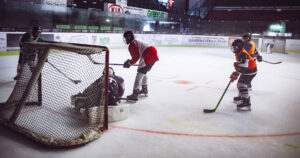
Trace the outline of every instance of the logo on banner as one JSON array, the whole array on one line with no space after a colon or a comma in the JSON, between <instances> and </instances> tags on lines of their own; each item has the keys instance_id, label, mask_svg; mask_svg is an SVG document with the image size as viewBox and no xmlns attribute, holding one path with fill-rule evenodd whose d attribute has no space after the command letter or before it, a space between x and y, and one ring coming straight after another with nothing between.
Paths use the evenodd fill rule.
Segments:
<instances>
[{"instance_id":1,"label":"logo on banner","mask_svg":"<svg viewBox=\"0 0 300 158\"><path fill-rule=\"evenodd\" d=\"M109 11L115 13L123 13L123 8L119 5L112 5L109 7Z\"/></svg>"}]
</instances>

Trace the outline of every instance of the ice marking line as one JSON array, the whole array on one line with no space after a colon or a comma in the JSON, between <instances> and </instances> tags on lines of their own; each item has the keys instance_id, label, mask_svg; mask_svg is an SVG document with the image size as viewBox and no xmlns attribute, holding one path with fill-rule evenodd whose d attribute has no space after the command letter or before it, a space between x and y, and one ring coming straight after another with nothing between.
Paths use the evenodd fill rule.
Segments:
<instances>
[{"instance_id":1,"label":"ice marking line","mask_svg":"<svg viewBox=\"0 0 300 158\"><path fill-rule=\"evenodd\" d=\"M213 82L214 82L214 80L210 80L210 81L205 82L205 84L209 84Z\"/></svg>"},{"instance_id":2,"label":"ice marking line","mask_svg":"<svg viewBox=\"0 0 300 158\"><path fill-rule=\"evenodd\" d=\"M198 88L201 86L195 86L193 87L186 90L186 91L190 91Z\"/></svg>"},{"instance_id":3,"label":"ice marking line","mask_svg":"<svg viewBox=\"0 0 300 158\"><path fill-rule=\"evenodd\" d=\"M159 131L149 130L133 128L119 126L111 125L111 127L120 129L134 131L148 133L157 134L168 135L185 136L202 137L222 138L251 138L268 137L276 137L289 136L293 136L300 135L300 132L291 133L275 134L266 134L248 135L217 135L201 134L197 134L181 133L169 132Z\"/></svg>"},{"instance_id":4,"label":"ice marking line","mask_svg":"<svg viewBox=\"0 0 300 158\"><path fill-rule=\"evenodd\" d=\"M183 85L187 84L191 84L192 82L184 80L178 80L174 81L175 83L180 84L185 84Z\"/></svg>"}]
</instances>

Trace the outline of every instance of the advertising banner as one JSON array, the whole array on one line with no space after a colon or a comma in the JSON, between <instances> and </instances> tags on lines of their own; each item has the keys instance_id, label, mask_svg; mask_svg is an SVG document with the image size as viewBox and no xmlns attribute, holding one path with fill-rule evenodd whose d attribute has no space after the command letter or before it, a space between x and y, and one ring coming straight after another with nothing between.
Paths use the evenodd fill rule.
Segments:
<instances>
[{"instance_id":1,"label":"advertising banner","mask_svg":"<svg viewBox=\"0 0 300 158\"><path fill-rule=\"evenodd\" d=\"M62 6L66 7L67 5L67 0L42 0L42 4L53 5L58 6Z\"/></svg>"},{"instance_id":2,"label":"advertising banner","mask_svg":"<svg viewBox=\"0 0 300 158\"><path fill-rule=\"evenodd\" d=\"M227 47L228 45L228 37L209 36L204 36L188 35L183 35L182 38L182 44L185 45L193 45L210 46L222 46Z\"/></svg>"},{"instance_id":3,"label":"advertising banner","mask_svg":"<svg viewBox=\"0 0 300 158\"><path fill-rule=\"evenodd\" d=\"M7 49L7 44L6 33L0 33L0 51L6 51Z\"/></svg>"},{"instance_id":4,"label":"advertising banner","mask_svg":"<svg viewBox=\"0 0 300 158\"><path fill-rule=\"evenodd\" d=\"M120 5L116 4L106 3L105 8L106 11L114 13L125 14L138 15L155 19L166 19L168 17L168 13L166 12L159 11L155 10L144 9L135 7L131 7L126 5Z\"/></svg>"},{"instance_id":5,"label":"advertising banner","mask_svg":"<svg viewBox=\"0 0 300 158\"><path fill-rule=\"evenodd\" d=\"M285 49L288 50L300 50L300 40L288 39L286 39L286 45Z\"/></svg>"}]
</instances>

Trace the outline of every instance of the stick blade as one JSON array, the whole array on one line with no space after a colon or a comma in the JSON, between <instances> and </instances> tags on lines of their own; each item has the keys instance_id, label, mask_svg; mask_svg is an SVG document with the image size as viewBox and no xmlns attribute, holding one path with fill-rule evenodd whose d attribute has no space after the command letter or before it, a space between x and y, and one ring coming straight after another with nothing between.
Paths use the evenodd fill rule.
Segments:
<instances>
[{"instance_id":1,"label":"stick blade","mask_svg":"<svg viewBox=\"0 0 300 158\"><path fill-rule=\"evenodd\" d=\"M216 111L215 109L204 109L203 112L206 113L212 113Z\"/></svg>"}]
</instances>

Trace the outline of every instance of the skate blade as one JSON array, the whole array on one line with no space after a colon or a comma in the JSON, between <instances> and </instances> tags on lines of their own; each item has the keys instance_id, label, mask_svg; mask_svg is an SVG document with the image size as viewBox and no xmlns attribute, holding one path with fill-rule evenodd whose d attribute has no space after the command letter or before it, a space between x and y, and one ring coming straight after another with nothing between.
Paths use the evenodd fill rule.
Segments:
<instances>
[{"instance_id":1,"label":"skate blade","mask_svg":"<svg viewBox=\"0 0 300 158\"><path fill-rule=\"evenodd\" d=\"M139 100L131 100L127 99L126 101L130 103L135 103Z\"/></svg>"},{"instance_id":2,"label":"skate blade","mask_svg":"<svg viewBox=\"0 0 300 158\"><path fill-rule=\"evenodd\" d=\"M237 111L251 111L251 107L237 107Z\"/></svg>"},{"instance_id":3,"label":"skate blade","mask_svg":"<svg viewBox=\"0 0 300 158\"><path fill-rule=\"evenodd\" d=\"M148 94L139 94L139 97L148 97Z\"/></svg>"},{"instance_id":4,"label":"skate blade","mask_svg":"<svg viewBox=\"0 0 300 158\"><path fill-rule=\"evenodd\" d=\"M235 101L233 100L234 103L238 103L236 104L242 103L241 99L240 101Z\"/></svg>"},{"instance_id":5,"label":"skate blade","mask_svg":"<svg viewBox=\"0 0 300 158\"><path fill-rule=\"evenodd\" d=\"M120 98L120 100L125 100L127 102L131 103L135 103L139 100L133 100L126 98Z\"/></svg>"}]
</instances>

